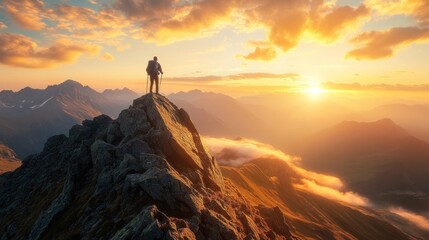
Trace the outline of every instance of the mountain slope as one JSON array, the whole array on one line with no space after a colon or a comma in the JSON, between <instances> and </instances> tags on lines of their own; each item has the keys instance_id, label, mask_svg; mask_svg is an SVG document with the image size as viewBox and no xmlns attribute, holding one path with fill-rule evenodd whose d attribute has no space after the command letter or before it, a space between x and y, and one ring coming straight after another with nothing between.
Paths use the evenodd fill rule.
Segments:
<instances>
[{"instance_id":1,"label":"mountain slope","mask_svg":"<svg viewBox=\"0 0 429 240\"><path fill-rule=\"evenodd\" d=\"M244 164L238 168L222 166L222 172L226 178L230 180L237 186L240 193L254 205L266 211L271 208L279 213L283 213L285 221L299 238L312 239L411 239L405 234L388 222L376 212L365 208L352 206L348 204L330 200L314 194L304 189L298 188L293 186L294 177L292 171L286 162L278 159L257 159Z\"/></svg>"},{"instance_id":2,"label":"mountain slope","mask_svg":"<svg viewBox=\"0 0 429 240\"><path fill-rule=\"evenodd\" d=\"M216 162L205 149L199 135L186 112L178 108L162 96L149 94L135 100L130 108L123 110L116 121L104 115L71 127L69 137L59 135L50 137L41 153L28 157L18 170L0 176L0 239L7 239L301 239L305 236L312 236L317 239L332 239L337 236L353 240L357 236L368 236L372 239L413 239L386 222L346 206L334 210L352 211L353 215L346 214L342 221L329 223L333 226L323 231L325 222L315 224L315 220L309 221L303 215L296 225L289 214L285 214L271 204L248 197L253 193L245 193L242 186L247 182L234 181L234 176L226 171L242 171L231 169L223 172L228 176L225 181ZM298 204L293 197L293 186L287 185L288 171L275 167L280 183L272 186L285 199L292 197L286 204ZM308 216L317 216L323 207L339 204L323 198L324 205L316 205L307 211ZM265 184L266 179L255 170L250 169L253 184ZM367 227L373 228L365 233L353 233ZM354 225L354 229L348 229L349 225Z\"/></svg>"},{"instance_id":3,"label":"mountain slope","mask_svg":"<svg viewBox=\"0 0 429 240\"><path fill-rule=\"evenodd\" d=\"M122 90L108 91L103 94L99 93L87 86L83 86L79 83L71 80L68 80L58 85L49 86L44 90L25 88L17 92L7 91L0 92L0 140L15 150L21 158L41 150L46 139L50 136L55 134L66 133L71 126L85 119L90 119L102 113L108 114L116 117L120 110L127 106L136 95L130 93L129 90L125 90L128 97L128 102L122 93L121 95Z\"/></svg>"},{"instance_id":4,"label":"mountain slope","mask_svg":"<svg viewBox=\"0 0 429 240\"><path fill-rule=\"evenodd\" d=\"M429 211L429 187L427 183L429 179L429 144L412 136L406 131L387 118L376 122L363 123L353 122L345 122L311 136L302 142L298 154L302 156L304 166L311 169L339 176L354 190L380 203L401 205L415 211Z\"/></svg>"},{"instance_id":5,"label":"mountain slope","mask_svg":"<svg viewBox=\"0 0 429 240\"><path fill-rule=\"evenodd\" d=\"M2 174L9 171L12 171L21 166L21 161L18 160L16 155L14 151L3 144L0 143L0 174Z\"/></svg>"}]
</instances>

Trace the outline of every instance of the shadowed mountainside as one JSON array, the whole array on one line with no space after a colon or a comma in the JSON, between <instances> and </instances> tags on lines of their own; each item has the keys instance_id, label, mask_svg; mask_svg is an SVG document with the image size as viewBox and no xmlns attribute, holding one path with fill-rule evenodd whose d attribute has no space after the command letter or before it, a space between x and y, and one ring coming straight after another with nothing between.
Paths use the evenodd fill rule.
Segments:
<instances>
[{"instance_id":1,"label":"shadowed mountainside","mask_svg":"<svg viewBox=\"0 0 429 240\"><path fill-rule=\"evenodd\" d=\"M372 199L379 203L402 206L414 211L420 212L429 210L429 159L429 143L423 141L414 137L389 119L384 119L374 122L345 122L320 132L305 139L296 152L301 156L305 167L313 170L338 176L345 181L351 189Z\"/></svg>"},{"instance_id":2,"label":"shadowed mountainside","mask_svg":"<svg viewBox=\"0 0 429 240\"><path fill-rule=\"evenodd\" d=\"M311 236L317 239L332 239L339 237L354 239L364 236L370 239L413 239L389 223L366 211L302 192L290 185L287 165L276 166L268 162L254 163L237 169L226 167L222 170L226 176L225 180L216 162L206 150L188 114L174 105L163 96L149 94L135 100L130 108L122 111L115 121L104 114L70 129L69 137L59 135L49 138L41 153L28 157L17 170L0 176L0 239L200 239L300 239ZM264 194L278 196L279 202L264 202ZM277 176L278 182L267 181L266 176ZM261 194L252 186L257 186L265 190ZM270 164L261 168L266 163Z\"/></svg>"},{"instance_id":3,"label":"shadowed mountainside","mask_svg":"<svg viewBox=\"0 0 429 240\"><path fill-rule=\"evenodd\" d=\"M69 128L85 119L90 119L102 113L115 117L119 114L120 110L128 106L132 99L136 98L137 94L127 89L119 90L106 90L101 94L87 86L83 86L79 83L72 80L68 80L58 85L48 86L45 90L37 89L25 88L17 92L5 91L0 91L0 140L10 147L15 150L19 157L23 158L28 155L42 150L43 144L49 137L53 135L67 132Z\"/></svg>"}]
</instances>

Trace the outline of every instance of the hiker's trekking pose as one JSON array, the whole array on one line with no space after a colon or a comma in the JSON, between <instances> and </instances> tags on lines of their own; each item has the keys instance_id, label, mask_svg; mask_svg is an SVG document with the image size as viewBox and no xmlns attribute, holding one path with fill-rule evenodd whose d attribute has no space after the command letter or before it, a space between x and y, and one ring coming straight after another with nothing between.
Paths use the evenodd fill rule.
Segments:
<instances>
[{"instance_id":1,"label":"hiker's trekking pose","mask_svg":"<svg viewBox=\"0 0 429 240\"><path fill-rule=\"evenodd\" d=\"M159 89L159 76L158 76L160 73L163 74L162 68L160 64L157 60L157 59L156 55L153 59L148 62L148 65L146 69L148 76L150 76L150 93L152 93L152 90L154 82L156 82L156 92L158 95Z\"/></svg>"}]
</instances>

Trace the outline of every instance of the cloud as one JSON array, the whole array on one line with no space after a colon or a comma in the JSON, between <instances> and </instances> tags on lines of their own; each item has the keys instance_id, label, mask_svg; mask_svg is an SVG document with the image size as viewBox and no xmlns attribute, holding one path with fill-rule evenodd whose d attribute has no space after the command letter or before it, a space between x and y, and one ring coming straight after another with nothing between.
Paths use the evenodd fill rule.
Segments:
<instances>
[{"instance_id":1,"label":"cloud","mask_svg":"<svg viewBox=\"0 0 429 240\"><path fill-rule=\"evenodd\" d=\"M219 76L213 75L209 76L187 77L182 77L166 78L166 81L175 82L186 82L211 83L223 81L229 81L250 80L273 79L282 79L295 80L301 75L294 73L275 74L273 73L263 73L258 72L254 73L243 73L223 76Z\"/></svg>"},{"instance_id":2,"label":"cloud","mask_svg":"<svg viewBox=\"0 0 429 240\"><path fill-rule=\"evenodd\" d=\"M0 31L2 29L6 29L7 27L4 23L0 21Z\"/></svg>"},{"instance_id":3,"label":"cloud","mask_svg":"<svg viewBox=\"0 0 429 240\"><path fill-rule=\"evenodd\" d=\"M40 48L36 42L26 36L15 34L3 33L5 34L0 34L0 63L11 66L27 68L47 68L59 65L65 63L72 63L83 54L97 54L101 48L95 45L71 43L66 41L59 41L47 48Z\"/></svg>"},{"instance_id":4,"label":"cloud","mask_svg":"<svg viewBox=\"0 0 429 240\"><path fill-rule=\"evenodd\" d=\"M369 15L370 11L365 5L361 5L355 9L349 6L343 6L335 8L333 10L322 17L318 18L316 17L317 20L313 23L314 32L321 38L329 42L336 40L340 35L344 29L352 27L358 23Z\"/></svg>"},{"instance_id":5,"label":"cloud","mask_svg":"<svg viewBox=\"0 0 429 240\"><path fill-rule=\"evenodd\" d=\"M212 154L217 157L217 160L221 165L238 166L250 161L258 158L269 157L273 157L279 159L287 160L291 160L291 158L282 152L276 149L269 145L261 143L257 141L242 138L233 140L234 139L221 138L203 137L203 141L205 145L209 148Z\"/></svg>"},{"instance_id":6,"label":"cloud","mask_svg":"<svg viewBox=\"0 0 429 240\"><path fill-rule=\"evenodd\" d=\"M429 91L429 84L414 85L392 84L371 84L349 83L342 83L326 82L324 83L323 84L323 88L334 90L339 90L362 91L398 91L421 92L425 92Z\"/></svg>"},{"instance_id":7,"label":"cloud","mask_svg":"<svg viewBox=\"0 0 429 240\"><path fill-rule=\"evenodd\" d=\"M429 26L429 1L425 0L397 0L393 1L379 0L366 0L365 4L375 10L382 15L406 15L414 17L417 21L419 25L424 26Z\"/></svg>"},{"instance_id":8,"label":"cloud","mask_svg":"<svg viewBox=\"0 0 429 240\"><path fill-rule=\"evenodd\" d=\"M330 199L349 203L354 205L365 206L369 206L369 200L353 192L343 190L345 186L339 178L306 170L298 166L300 160L299 158L290 156L271 146L257 141L243 138L233 139L207 137L203 137L203 142L208 148L220 165L238 166L256 159L271 158L282 160L288 164L293 171L295 181L293 185L298 188L303 189Z\"/></svg>"},{"instance_id":9,"label":"cloud","mask_svg":"<svg viewBox=\"0 0 429 240\"><path fill-rule=\"evenodd\" d=\"M406 219L410 222L414 224L420 228L424 230L429 231L429 220L424 217L397 207L392 207L388 210Z\"/></svg>"},{"instance_id":10,"label":"cloud","mask_svg":"<svg viewBox=\"0 0 429 240\"><path fill-rule=\"evenodd\" d=\"M13 20L21 26L26 29L33 30L39 30L43 29L46 25L43 21L43 10L45 6L44 2L41 0L22 0L18 1L14 0L3 0L5 10Z\"/></svg>"},{"instance_id":11,"label":"cloud","mask_svg":"<svg viewBox=\"0 0 429 240\"><path fill-rule=\"evenodd\" d=\"M117 11L105 5L101 9L97 10L90 8L65 4L55 4L47 5L41 0L24 0L20 1L10 0L5 0L5 8L13 20L25 29L34 30L40 30L45 29L50 37L59 38L65 38L89 41L120 47L120 43L121 37L125 36L127 31L134 27L128 20ZM53 23L48 25L45 23Z\"/></svg>"},{"instance_id":12,"label":"cloud","mask_svg":"<svg viewBox=\"0 0 429 240\"><path fill-rule=\"evenodd\" d=\"M305 33L312 33L325 41L332 41L337 39L343 31L353 28L356 24L369 15L369 11L363 4L357 7L337 6L323 0L313 1L291 0L273 0L253 1L219 0L186 1L164 0L157 1L149 0L115 0L113 7L122 13L140 27L132 32L137 37L149 41L160 43L168 43L174 41L206 36L216 32L224 26L228 25L240 30L251 30L255 28L263 28L267 30L270 43L286 52L295 47L304 37ZM259 47L249 54L247 59L272 59L275 51L272 47Z\"/></svg>"},{"instance_id":13,"label":"cloud","mask_svg":"<svg viewBox=\"0 0 429 240\"><path fill-rule=\"evenodd\" d=\"M429 41L429 28L409 27L404 27L402 28L393 28L386 31L378 31L367 32L360 34L352 39L350 42L358 46L356 48L347 53L346 58L363 59L378 59L385 58L393 56L398 49L407 45L414 43L420 43Z\"/></svg>"},{"instance_id":14,"label":"cloud","mask_svg":"<svg viewBox=\"0 0 429 240\"><path fill-rule=\"evenodd\" d=\"M102 59L106 61L113 61L114 59L114 55L113 57L110 53L106 52L102 55Z\"/></svg>"},{"instance_id":15,"label":"cloud","mask_svg":"<svg viewBox=\"0 0 429 240\"><path fill-rule=\"evenodd\" d=\"M340 201L349 203L354 205L361 206L368 206L369 204L369 200L353 192L347 191L349 192L342 192L336 189L321 185L320 185L314 181L313 181L306 179L302 179L302 184L296 184L295 186L297 187L306 189L312 192L322 196L326 198Z\"/></svg>"},{"instance_id":16,"label":"cloud","mask_svg":"<svg viewBox=\"0 0 429 240\"><path fill-rule=\"evenodd\" d=\"M250 60L261 60L268 61L274 59L276 56L276 52L274 48L272 47L256 47L254 51L242 57L245 59Z\"/></svg>"},{"instance_id":17,"label":"cloud","mask_svg":"<svg viewBox=\"0 0 429 240\"><path fill-rule=\"evenodd\" d=\"M132 32L135 37L160 44L198 37L203 37L213 33L224 23L228 22L228 18L230 17L235 5L236 1L226 0L181 1L171 0L115 0L113 7L117 10L123 13L136 24L140 27Z\"/></svg>"},{"instance_id":18,"label":"cloud","mask_svg":"<svg viewBox=\"0 0 429 240\"><path fill-rule=\"evenodd\" d=\"M276 46L282 49L286 52L297 46L298 43L304 38L306 33L311 35L315 35L320 39L326 41L333 41L339 38L340 34L346 30L352 29L360 22L364 19L369 16L369 9L362 5L355 8L347 6L338 6L322 0L316 1L306 1L292 0L288 1L278 0L272 0L270 1L264 1L252 8L245 10L245 14L249 21L256 21L268 30L269 41Z\"/></svg>"},{"instance_id":19,"label":"cloud","mask_svg":"<svg viewBox=\"0 0 429 240\"><path fill-rule=\"evenodd\" d=\"M117 38L125 35L124 29L126 29L130 24L130 22L111 9L104 8L98 11L88 8L77 6L72 6L64 4L61 4L50 10L50 18L57 22L56 26L57 30L65 30L72 34L73 37L84 39L96 40L97 38L105 40L107 38Z\"/></svg>"}]
</instances>

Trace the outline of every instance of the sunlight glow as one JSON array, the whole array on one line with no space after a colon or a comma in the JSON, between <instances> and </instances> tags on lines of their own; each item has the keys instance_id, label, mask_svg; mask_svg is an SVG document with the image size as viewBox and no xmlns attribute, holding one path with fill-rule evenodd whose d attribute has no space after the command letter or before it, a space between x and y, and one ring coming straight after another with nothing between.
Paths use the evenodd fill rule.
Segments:
<instances>
[{"instance_id":1,"label":"sunlight glow","mask_svg":"<svg viewBox=\"0 0 429 240\"><path fill-rule=\"evenodd\" d=\"M319 81L313 76L314 77L309 77L309 80L306 86L304 87L303 92L307 94L311 99L315 99L319 97L321 94L325 92L325 88L324 90L322 86L321 87Z\"/></svg>"}]
</instances>

